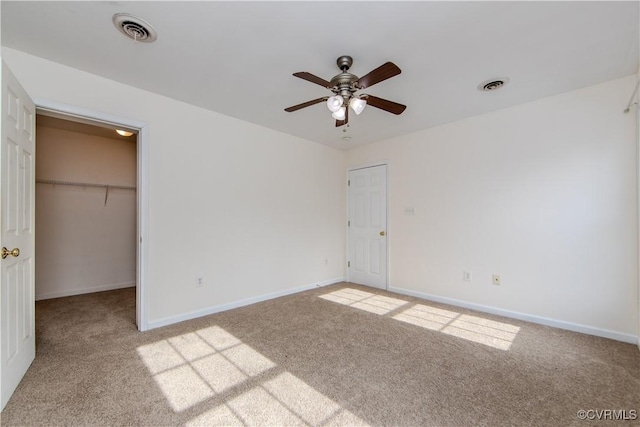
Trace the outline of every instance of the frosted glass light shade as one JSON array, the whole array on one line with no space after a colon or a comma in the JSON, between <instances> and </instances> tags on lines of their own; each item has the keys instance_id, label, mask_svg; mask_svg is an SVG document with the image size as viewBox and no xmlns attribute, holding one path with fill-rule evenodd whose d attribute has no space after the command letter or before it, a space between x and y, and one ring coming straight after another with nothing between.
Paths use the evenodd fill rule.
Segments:
<instances>
[{"instance_id":1,"label":"frosted glass light shade","mask_svg":"<svg viewBox=\"0 0 640 427\"><path fill-rule=\"evenodd\" d=\"M129 137L133 135L134 133L132 132L118 129L118 130L115 131L120 135L124 137Z\"/></svg>"},{"instance_id":2,"label":"frosted glass light shade","mask_svg":"<svg viewBox=\"0 0 640 427\"><path fill-rule=\"evenodd\" d=\"M346 115L346 108L344 107L340 107L337 111L332 114L333 115L331 116L337 120L344 120Z\"/></svg>"},{"instance_id":3,"label":"frosted glass light shade","mask_svg":"<svg viewBox=\"0 0 640 427\"><path fill-rule=\"evenodd\" d=\"M328 109L334 113L338 111L342 106L343 104L343 100L342 96L330 96L327 101L327 105Z\"/></svg>"},{"instance_id":4,"label":"frosted glass light shade","mask_svg":"<svg viewBox=\"0 0 640 427\"><path fill-rule=\"evenodd\" d=\"M350 106L354 112L358 115L363 111L366 105L366 101L362 99L354 97L355 98L352 98L350 102Z\"/></svg>"}]
</instances>

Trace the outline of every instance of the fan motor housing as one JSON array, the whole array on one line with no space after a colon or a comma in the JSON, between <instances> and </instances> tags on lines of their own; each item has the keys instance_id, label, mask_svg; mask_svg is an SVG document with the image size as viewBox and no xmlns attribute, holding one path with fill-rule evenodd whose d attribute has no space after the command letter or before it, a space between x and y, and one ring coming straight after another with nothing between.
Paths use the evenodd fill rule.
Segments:
<instances>
[{"instance_id":1,"label":"fan motor housing","mask_svg":"<svg viewBox=\"0 0 640 427\"><path fill-rule=\"evenodd\" d=\"M330 82L331 84L331 89L336 95L339 94L345 98L345 102L357 89L354 83L358 80L358 76L348 72L348 70L351 66L353 62L352 56L344 55L337 58L336 64L343 72L333 77Z\"/></svg>"},{"instance_id":2,"label":"fan motor housing","mask_svg":"<svg viewBox=\"0 0 640 427\"><path fill-rule=\"evenodd\" d=\"M356 75L349 73L345 71L345 72L339 74L333 77L331 81L331 85L335 87L336 86L342 89L344 87L350 88L353 84L353 83L359 79Z\"/></svg>"}]
</instances>

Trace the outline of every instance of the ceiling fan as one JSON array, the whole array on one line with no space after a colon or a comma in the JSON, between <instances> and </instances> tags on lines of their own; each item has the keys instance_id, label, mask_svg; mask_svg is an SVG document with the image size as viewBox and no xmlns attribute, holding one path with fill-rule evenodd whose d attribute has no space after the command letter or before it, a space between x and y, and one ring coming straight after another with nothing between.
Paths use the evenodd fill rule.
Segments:
<instances>
[{"instance_id":1,"label":"ceiling fan","mask_svg":"<svg viewBox=\"0 0 640 427\"><path fill-rule=\"evenodd\" d=\"M358 116L367 104L397 115L401 114L407 107L398 103L366 94L355 95L357 91L367 88L401 73L401 69L391 62L387 62L360 78L348 72L353 62L352 57L344 55L337 58L337 65L342 72L333 77L330 82L307 72L297 72L292 75L322 86L330 90L334 95L319 98L286 108L285 111L291 112L326 101L328 107L336 121L336 128L348 124L349 106Z\"/></svg>"}]
</instances>

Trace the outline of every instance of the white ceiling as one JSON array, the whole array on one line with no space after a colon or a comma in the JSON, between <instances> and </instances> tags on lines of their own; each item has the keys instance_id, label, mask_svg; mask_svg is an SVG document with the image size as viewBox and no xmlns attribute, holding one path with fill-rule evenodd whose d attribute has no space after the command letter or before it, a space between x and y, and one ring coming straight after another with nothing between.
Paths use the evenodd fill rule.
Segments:
<instances>
[{"instance_id":1,"label":"white ceiling","mask_svg":"<svg viewBox=\"0 0 640 427\"><path fill-rule=\"evenodd\" d=\"M52 2L0 2L3 45L276 130L342 149L401 135L494 110L632 74L639 69L639 2L250 2ZM306 71L328 80L340 71L334 63L340 54L354 57L351 73L361 76L389 60L401 67L402 74L367 89L367 93L409 106L400 117L369 106L360 116L353 115L346 135L335 123L325 105L319 104L288 114L283 108L330 94L327 89L292 76L293 72ZM132 13L148 21L158 32L158 40L152 44L136 43L120 34L111 23L113 13ZM480 92L475 87L484 80L507 75L512 81L498 92Z\"/></svg>"}]
</instances>

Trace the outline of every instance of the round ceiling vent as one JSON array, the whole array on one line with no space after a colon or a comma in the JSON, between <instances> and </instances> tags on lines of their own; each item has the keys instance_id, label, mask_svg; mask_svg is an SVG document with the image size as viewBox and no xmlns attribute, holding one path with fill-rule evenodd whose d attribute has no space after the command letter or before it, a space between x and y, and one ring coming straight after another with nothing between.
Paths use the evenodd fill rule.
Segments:
<instances>
[{"instance_id":1,"label":"round ceiling vent","mask_svg":"<svg viewBox=\"0 0 640 427\"><path fill-rule=\"evenodd\" d=\"M481 91L494 91L501 88L509 82L509 77L501 77L503 78L491 79L483 82L478 85L477 89Z\"/></svg>"},{"instance_id":2,"label":"round ceiling vent","mask_svg":"<svg viewBox=\"0 0 640 427\"><path fill-rule=\"evenodd\" d=\"M138 17L124 13L118 13L113 16L113 22L117 29L126 36L136 41L149 43L155 41L157 37L157 33L149 23Z\"/></svg>"}]
</instances>

